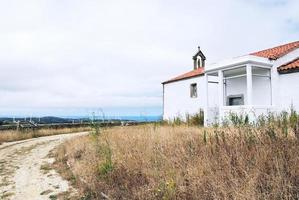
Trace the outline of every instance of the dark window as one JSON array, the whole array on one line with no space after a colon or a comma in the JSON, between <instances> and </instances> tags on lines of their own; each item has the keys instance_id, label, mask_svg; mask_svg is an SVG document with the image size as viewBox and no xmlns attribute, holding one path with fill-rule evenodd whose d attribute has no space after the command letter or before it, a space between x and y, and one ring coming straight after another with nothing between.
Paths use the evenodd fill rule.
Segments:
<instances>
[{"instance_id":1,"label":"dark window","mask_svg":"<svg viewBox=\"0 0 299 200\"><path fill-rule=\"evenodd\" d=\"M197 85L198 84L194 83L190 85L190 97L192 98L196 98L197 96Z\"/></svg>"},{"instance_id":2,"label":"dark window","mask_svg":"<svg viewBox=\"0 0 299 200\"><path fill-rule=\"evenodd\" d=\"M244 100L243 95L230 95L232 96L228 96L228 104L229 106L244 105Z\"/></svg>"},{"instance_id":3,"label":"dark window","mask_svg":"<svg viewBox=\"0 0 299 200\"><path fill-rule=\"evenodd\" d=\"M197 68L203 67L202 66L202 58L200 57L196 58L198 59L197 62Z\"/></svg>"}]
</instances>

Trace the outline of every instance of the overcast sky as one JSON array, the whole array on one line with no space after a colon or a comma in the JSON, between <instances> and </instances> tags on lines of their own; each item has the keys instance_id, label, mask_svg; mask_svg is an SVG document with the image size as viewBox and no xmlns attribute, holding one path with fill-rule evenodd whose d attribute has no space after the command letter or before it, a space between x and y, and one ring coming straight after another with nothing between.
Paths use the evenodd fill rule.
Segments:
<instances>
[{"instance_id":1,"label":"overcast sky","mask_svg":"<svg viewBox=\"0 0 299 200\"><path fill-rule=\"evenodd\" d=\"M245 54L284 43L299 40L299 0L188 0L126 0L25 0L0 0L0 115L82 115L96 108L103 108L107 114L115 115L162 114L162 89L161 82L192 69L192 57L199 44L206 56L208 63Z\"/></svg>"}]
</instances>

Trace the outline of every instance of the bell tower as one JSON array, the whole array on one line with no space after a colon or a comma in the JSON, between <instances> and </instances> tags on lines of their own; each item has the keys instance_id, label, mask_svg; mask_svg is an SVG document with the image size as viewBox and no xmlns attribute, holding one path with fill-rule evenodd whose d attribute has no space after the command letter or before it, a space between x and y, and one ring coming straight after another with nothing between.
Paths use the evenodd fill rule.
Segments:
<instances>
[{"instance_id":1,"label":"bell tower","mask_svg":"<svg viewBox=\"0 0 299 200\"><path fill-rule=\"evenodd\" d=\"M206 58L200 49L200 47L198 47L198 49L197 53L193 56L194 70L196 70L197 69L205 66L205 62Z\"/></svg>"}]
</instances>

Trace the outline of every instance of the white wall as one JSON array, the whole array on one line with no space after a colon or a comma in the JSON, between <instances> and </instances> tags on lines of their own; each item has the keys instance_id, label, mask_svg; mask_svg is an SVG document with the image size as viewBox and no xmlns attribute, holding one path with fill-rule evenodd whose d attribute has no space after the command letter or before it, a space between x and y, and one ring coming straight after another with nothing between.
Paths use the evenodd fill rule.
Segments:
<instances>
[{"instance_id":1,"label":"white wall","mask_svg":"<svg viewBox=\"0 0 299 200\"><path fill-rule=\"evenodd\" d=\"M204 106L206 105L206 97L205 82L204 76L200 76L192 78L178 81L169 83L164 85L164 100L163 115L163 119L167 120L171 120L175 117L181 116L184 120L186 114L194 114L200 111L200 109L204 110ZM218 77L214 77L210 76L208 80L210 82L208 85L208 97L209 107L218 107L218 101L219 103L218 94ZM190 85L197 82L197 98L190 98Z\"/></svg>"},{"instance_id":2,"label":"white wall","mask_svg":"<svg viewBox=\"0 0 299 200\"><path fill-rule=\"evenodd\" d=\"M299 58L299 49L296 49L277 60L273 62L272 76L273 80L272 90L273 94L273 103L276 108L277 111L287 110L291 107L292 103L293 105L298 112L299 112L299 72L284 74L279 74L276 69L280 66L297 58Z\"/></svg>"},{"instance_id":3,"label":"white wall","mask_svg":"<svg viewBox=\"0 0 299 200\"><path fill-rule=\"evenodd\" d=\"M271 83L269 78L267 77L261 77L253 76L252 82L253 86L252 96L253 100L253 105L259 105L257 106L264 105L271 105Z\"/></svg>"},{"instance_id":4,"label":"white wall","mask_svg":"<svg viewBox=\"0 0 299 200\"><path fill-rule=\"evenodd\" d=\"M240 95L240 94L244 95L244 104L247 104L247 92L246 77L241 77L237 78L231 79L226 80L226 96L224 100L225 106L227 101L226 97L232 95Z\"/></svg>"},{"instance_id":5,"label":"white wall","mask_svg":"<svg viewBox=\"0 0 299 200\"><path fill-rule=\"evenodd\" d=\"M217 107L219 106L218 89L218 83L213 82L214 83L209 83L208 86L208 107ZM218 82L218 80L216 81ZM209 79L210 81L210 78Z\"/></svg>"},{"instance_id":6,"label":"white wall","mask_svg":"<svg viewBox=\"0 0 299 200\"><path fill-rule=\"evenodd\" d=\"M279 80L279 88L280 86L279 95L280 99L279 100L279 110L285 110L289 109L292 104L296 110L299 111L299 72L295 72L297 73L281 74L280 73Z\"/></svg>"},{"instance_id":7,"label":"white wall","mask_svg":"<svg viewBox=\"0 0 299 200\"><path fill-rule=\"evenodd\" d=\"M164 104L163 119L167 120L171 120L175 117L180 116L184 118L186 114L193 114L198 112L199 110L204 108L205 102L204 77L202 76L192 78L164 84ZM197 98L190 98L190 85L197 82Z\"/></svg>"},{"instance_id":8,"label":"white wall","mask_svg":"<svg viewBox=\"0 0 299 200\"><path fill-rule=\"evenodd\" d=\"M252 89L253 105L271 105L271 90L270 79L266 77L261 77L253 76L252 79L253 91ZM244 104L247 105L247 84L246 77L237 77L239 78L230 79L226 80L226 94L227 96L234 95L240 95L240 94L244 95ZM227 100L228 99L225 99L225 104Z\"/></svg>"},{"instance_id":9,"label":"white wall","mask_svg":"<svg viewBox=\"0 0 299 200\"><path fill-rule=\"evenodd\" d=\"M207 114L204 116L208 119L206 119L206 124L208 125L216 123L218 119L219 113L219 97L218 92L219 94L218 81L218 77L209 76L208 93L208 103Z\"/></svg>"}]
</instances>

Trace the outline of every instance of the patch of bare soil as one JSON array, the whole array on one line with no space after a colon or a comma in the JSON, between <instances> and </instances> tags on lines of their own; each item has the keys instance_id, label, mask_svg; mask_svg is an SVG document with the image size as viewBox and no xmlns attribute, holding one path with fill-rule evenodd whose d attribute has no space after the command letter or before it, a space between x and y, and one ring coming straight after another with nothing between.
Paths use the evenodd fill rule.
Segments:
<instances>
[{"instance_id":1,"label":"patch of bare soil","mask_svg":"<svg viewBox=\"0 0 299 200\"><path fill-rule=\"evenodd\" d=\"M62 179L58 173L50 167L54 160L55 159L48 156L49 152L64 141L68 139L86 134L86 132L80 132L82 133L67 134L44 137L26 140L21 142L17 142L7 143L0 145L0 200L12 199L15 200L32 199L36 200L51 199L58 199L63 194L68 194L69 198L76 195L75 189L70 186L67 181Z\"/></svg>"}]
</instances>

